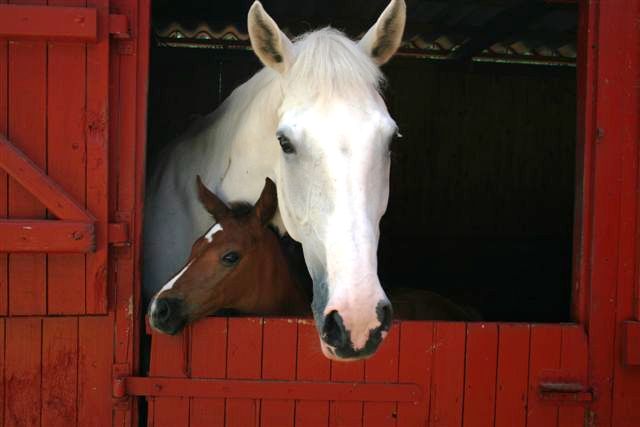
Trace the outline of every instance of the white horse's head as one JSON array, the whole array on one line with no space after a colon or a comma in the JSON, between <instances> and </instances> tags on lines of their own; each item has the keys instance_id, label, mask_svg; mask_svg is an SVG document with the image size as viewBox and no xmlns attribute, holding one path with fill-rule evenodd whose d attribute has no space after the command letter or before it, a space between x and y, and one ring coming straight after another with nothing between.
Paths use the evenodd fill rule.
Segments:
<instances>
[{"instance_id":1,"label":"white horse's head","mask_svg":"<svg viewBox=\"0 0 640 427\"><path fill-rule=\"evenodd\" d=\"M248 28L253 49L264 65L278 72L283 98L278 113L279 126L268 143L279 144L280 151L274 173L278 191L280 214L289 234L302 244L306 262L314 282L313 312L325 356L341 360L364 358L374 353L390 328L392 316L391 305L380 284L377 273L377 249L379 237L379 222L386 209L388 200L390 158L389 145L398 130L379 93L379 86L383 79L379 67L392 57L401 43L407 9L403 0L392 0L374 25L358 43L352 41L336 30L326 29L308 33L292 43L258 2L253 3L248 16Z\"/></svg>"}]
</instances>

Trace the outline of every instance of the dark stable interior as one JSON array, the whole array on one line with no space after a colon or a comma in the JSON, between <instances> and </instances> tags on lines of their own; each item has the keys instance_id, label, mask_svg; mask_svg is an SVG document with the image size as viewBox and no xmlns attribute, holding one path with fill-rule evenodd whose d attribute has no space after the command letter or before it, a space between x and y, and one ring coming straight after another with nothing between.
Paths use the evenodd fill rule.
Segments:
<instances>
[{"instance_id":1,"label":"dark stable interior","mask_svg":"<svg viewBox=\"0 0 640 427\"><path fill-rule=\"evenodd\" d=\"M487 321L570 321L573 229L576 180L576 79L574 67L501 63L478 63L464 58L453 61L398 56L382 68L388 81L383 94L391 114L398 124L403 137L394 148L389 207L382 221L379 251L379 274L384 287L402 286L432 290L478 310ZM158 149L185 130L194 117L213 111L232 91L262 66L250 50L161 47L152 42L149 96L148 156L152 160ZM294 34L333 22L354 37L374 22L387 1L370 2L363 13L355 14L336 3L333 10L327 5L310 10L308 1L282 6L283 0L263 3L278 23L286 22ZM182 3L161 1L154 4L154 26L175 20L192 21L203 15L216 24L237 22L241 32L251 1L223 6L190 1ZM409 18L407 30L422 24ZM286 15L302 8L300 15Z\"/></svg>"}]
</instances>

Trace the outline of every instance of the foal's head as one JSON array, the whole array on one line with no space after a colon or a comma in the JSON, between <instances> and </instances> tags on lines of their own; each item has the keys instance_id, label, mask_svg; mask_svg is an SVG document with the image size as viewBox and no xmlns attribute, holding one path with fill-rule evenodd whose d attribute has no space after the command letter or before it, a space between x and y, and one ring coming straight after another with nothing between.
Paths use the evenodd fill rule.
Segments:
<instances>
[{"instance_id":1,"label":"foal's head","mask_svg":"<svg viewBox=\"0 0 640 427\"><path fill-rule=\"evenodd\" d=\"M206 188L198 177L197 182L200 201L217 222L193 244L191 254L186 264L152 299L149 311L150 326L159 331L170 334L178 333L185 325L222 309L234 309L245 313L264 314L297 314L296 309L287 310L287 302L298 304L298 300L287 294L293 287L286 284L293 279L286 274L286 261L277 257L281 254L278 237L267 225L276 211L277 201L275 184L268 178L256 206L243 205L231 210L214 194ZM273 289L277 282L280 288ZM279 313L283 310L293 313Z\"/></svg>"}]
</instances>

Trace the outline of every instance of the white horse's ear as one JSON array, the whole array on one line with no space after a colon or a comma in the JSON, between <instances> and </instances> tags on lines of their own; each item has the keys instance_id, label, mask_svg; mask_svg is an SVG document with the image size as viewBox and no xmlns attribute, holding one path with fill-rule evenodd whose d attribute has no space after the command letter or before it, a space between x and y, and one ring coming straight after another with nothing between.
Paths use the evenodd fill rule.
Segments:
<instances>
[{"instance_id":1,"label":"white horse's ear","mask_svg":"<svg viewBox=\"0 0 640 427\"><path fill-rule=\"evenodd\" d=\"M367 53L371 56L378 65L382 65L391 59L401 44L406 20L406 6L404 0L391 0L376 22L368 31L360 41L359 46Z\"/></svg>"},{"instance_id":2,"label":"white horse's ear","mask_svg":"<svg viewBox=\"0 0 640 427\"><path fill-rule=\"evenodd\" d=\"M283 74L287 71L293 61L293 47L291 42L280 29L273 19L268 15L259 1L255 1L248 12L248 30L251 43L253 50L264 65L273 69Z\"/></svg>"}]
</instances>

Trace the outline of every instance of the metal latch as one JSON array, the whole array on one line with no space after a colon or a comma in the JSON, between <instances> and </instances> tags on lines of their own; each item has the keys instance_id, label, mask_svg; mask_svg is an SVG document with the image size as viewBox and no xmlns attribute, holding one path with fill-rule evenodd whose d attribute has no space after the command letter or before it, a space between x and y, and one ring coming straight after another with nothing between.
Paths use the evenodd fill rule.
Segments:
<instances>
[{"instance_id":1,"label":"metal latch","mask_svg":"<svg viewBox=\"0 0 640 427\"><path fill-rule=\"evenodd\" d=\"M128 19L126 15L116 14L109 14L109 32L114 38L123 39L129 39L130 35L128 23Z\"/></svg>"},{"instance_id":2,"label":"metal latch","mask_svg":"<svg viewBox=\"0 0 640 427\"><path fill-rule=\"evenodd\" d=\"M126 247L130 246L129 229L129 224L124 222L118 222L114 223L108 223L108 243L116 247Z\"/></svg>"},{"instance_id":3,"label":"metal latch","mask_svg":"<svg viewBox=\"0 0 640 427\"><path fill-rule=\"evenodd\" d=\"M628 366L636 366L640 365L640 321L629 320L623 322L623 347L624 363Z\"/></svg>"},{"instance_id":4,"label":"metal latch","mask_svg":"<svg viewBox=\"0 0 640 427\"><path fill-rule=\"evenodd\" d=\"M551 371L542 374L539 381L538 390L539 398L543 401L552 402L558 404L585 404L593 401L593 392L584 381L561 372Z\"/></svg>"}]
</instances>

